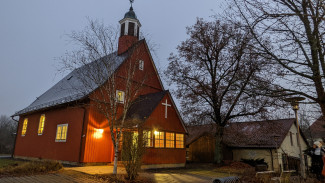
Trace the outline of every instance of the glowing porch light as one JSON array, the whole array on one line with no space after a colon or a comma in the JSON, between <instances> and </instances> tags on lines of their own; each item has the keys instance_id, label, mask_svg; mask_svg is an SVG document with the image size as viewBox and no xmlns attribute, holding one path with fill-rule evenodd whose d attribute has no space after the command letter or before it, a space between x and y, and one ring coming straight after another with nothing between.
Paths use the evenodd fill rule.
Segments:
<instances>
[{"instance_id":1,"label":"glowing porch light","mask_svg":"<svg viewBox=\"0 0 325 183\"><path fill-rule=\"evenodd\" d=\"M94 134L93 135L95 139L99 139L102 138L104 130L105 129L96 129L95 127L94 132Z\"/></svg>"},{"instance_id":2,"label":"glowing porch light","mask_svg":"<svg viewBox=\"0 0 325 183\"><path fill-rule=\"evenodd\" d=\"M159 133L159 132L155 130L154 133L156 137Z\"/></svg>"}]
</instances>

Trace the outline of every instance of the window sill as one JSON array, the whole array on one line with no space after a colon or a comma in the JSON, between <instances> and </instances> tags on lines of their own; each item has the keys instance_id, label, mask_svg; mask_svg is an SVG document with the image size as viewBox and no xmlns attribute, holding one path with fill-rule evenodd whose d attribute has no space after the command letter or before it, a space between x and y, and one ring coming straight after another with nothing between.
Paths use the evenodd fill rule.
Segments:
<instances>
[{"instance_id":1,"label":"window sill","mask_svg":"<svg viewBox=\"0 0 325 183\"><path fill-rule=\"evenodd\" d=\"M66 140L55 140L55 142L66 142Z\"/></svg>"}]
</instances>

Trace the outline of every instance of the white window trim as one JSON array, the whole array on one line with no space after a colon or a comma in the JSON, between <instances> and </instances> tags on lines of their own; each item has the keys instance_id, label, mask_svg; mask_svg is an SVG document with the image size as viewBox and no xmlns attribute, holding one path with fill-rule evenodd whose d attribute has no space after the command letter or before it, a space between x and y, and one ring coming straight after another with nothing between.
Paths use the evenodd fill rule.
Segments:
<instances>
[{"instance_id":1,"label":"white window trim","mask_svg":"<svg viewBox=\"0 0 325 183\"><path fill-rule=\"evenodd\" d=\"M55 137L55 142L66 142L68 137L68 123L64 123L66 124L59 124L58 123L56 132ZM58 127L60 126L67 126L66 137L66 139L64 140L60 140L56 139Z\"/></svg>"},{"instance_id":2,"label":"white window trim","mask_svg":"<svg viewBox=\"0 0 325 183\"><path fill-rule=\"evenodd\" d=\"M45 126L45 121L46 119L45 114L42 114L39 121L39 124L37 132L38 132L38 136L43 135L44 130ZM44 124L42 133L39 133L40 121L42 117L43 115L45 119L44 122Z\"/></svg>"},{"instance_id":3,"label":"white window trim","mask_svg":"<svg viewBox=\"0 0 325 183\"><path fill-rule=\"evenodd\" d=\"M143 70L142 71L144 70L144 61L143 60L139 60L139 70Z\"/></svg>"},{"instance_id":4,"label":"white window trim","mask_svg":"<svg viewBox=\"0 0 325 183\"><path fill-rule=\"evenodd\" d=\"M124 104L125 98L125 92L121 90L116 90L116 97L117 103L119 103ZM123 100L121 101L118 100L118 93L121 92L123 93Z\"/></svg>"}]
</instances>

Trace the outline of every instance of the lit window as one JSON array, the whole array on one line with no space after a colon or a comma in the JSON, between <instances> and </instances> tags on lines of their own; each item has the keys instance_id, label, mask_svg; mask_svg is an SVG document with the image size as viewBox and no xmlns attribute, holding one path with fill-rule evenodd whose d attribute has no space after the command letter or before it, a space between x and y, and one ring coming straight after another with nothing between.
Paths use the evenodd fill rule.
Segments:
<instances>
[{"instance_id":1,"label":"lit window","mask_svg":"<svg viewBox=\"0 0 325 183\"><path fill-rule=\"evenodd\" d=\"M175 138L174 137L174 133L170 133L166 132L166 148L174 148Z\"/></svg>"},{"instance_id":2,"label":"lit window","mask_svg":"<svg viewBox=\"0 0 325 183\"><path fill-rule=\"evenodd\" d=\"M120 103L124 103L125 93L122 91L117 90L116 92L117 102Z\"/></svg>"},{"instance_id":3,"label":"lit window","mask_svg":"<svg viewBox=\"0 0 325 183\"><path fill-rule=\"evenodd\" d=\"M38 130L38 135L42 135L44 130L45 120L45 114L42 114L40 118Z\"/></svg>"},{"instance_id":4,"label":"lit window","mask_svg":"<svg viewBox=\"0 0 325 183\"><path fill-rule=\"evenodd\" d=\"M139 70L144 70L144 61L143 60L139 60Z\"/></svg>"},{"instance_id":5,"label":"lit window","mask_svg":"<svg viewBox=\"0 0 325 183\"><path fill-rule=\"evenodd\" d=\"M26 135L28 120L28 118L25 118L23 124L22 132L22 136L25 136Z\"/></svg>"},{"instance_id":6,"label":"lit window","mask_svg":"<svg viewBox=\"0 0 325 183\"><path fill-rule=\"evenodd\" d=\"M164 146L164 132L155 131L155 148L163 148Z\"/></svg>"},{"instance_id":7,"label":"lit window","mask_svg":"<svg viewBox=\"0 0 325 183\"><path fill-rule=\"evenodd\" d=\"M55 141L58 142L66 142L67 137L68 125L69 124L59 124L61 125L57 125L57 130L56 137Z\"/></svg>"},{"instance_id":8,"label":"lit window","mask_svg":"<svg viewBox=\"0 0 325 183\"><path fill-rule=\"evenodd\" d=\"M176 137L176 148L184 148L184 134L178 134L177 132Z\"/></svg>"},{"instance_id":9,"label":"lit window","mask_svg":"<svg viewBox=\"0 0 325 183\"><path fill-rule=\"evenodd\" d=\"M144 137L146 145L146 147L153 147L153 140L152 131L144 131Z\"/></svg>"}]
</instances>

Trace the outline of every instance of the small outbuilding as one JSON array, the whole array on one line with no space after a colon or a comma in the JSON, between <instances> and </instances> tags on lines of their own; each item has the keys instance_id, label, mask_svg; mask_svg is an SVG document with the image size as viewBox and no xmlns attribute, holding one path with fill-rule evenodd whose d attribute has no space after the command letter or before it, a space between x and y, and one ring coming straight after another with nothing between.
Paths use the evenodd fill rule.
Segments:
<instances>
[{"instance_id":1,"label":"small outbuilding","mask_svg":"<svg viewBox=\"0 0 325 183\"><path fill-rule=\"evenodd\" d=\"M268 170L280 171L281 170L299 170L300 163L298 141L298 130L295 124L295 119L282 119L278 120L257 121L251 122L236 122L228 124L225 128L223 139L224 160L240 161L243 159L251 160L264 159L268 166ZM214 124L209 124L207 125L190 126L187 128L189 133L186 140L187 150L187 161L192 162L213 162L215 146L215 140L214 135L216 131L216 128ZM306 138L302 135L300 139L302 150L307 149L308 145ZM305 165L308 166L307 156L304 156Z\"/></svg>"}]
</instances>

